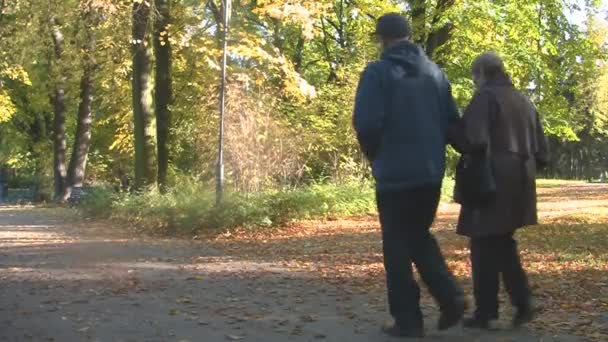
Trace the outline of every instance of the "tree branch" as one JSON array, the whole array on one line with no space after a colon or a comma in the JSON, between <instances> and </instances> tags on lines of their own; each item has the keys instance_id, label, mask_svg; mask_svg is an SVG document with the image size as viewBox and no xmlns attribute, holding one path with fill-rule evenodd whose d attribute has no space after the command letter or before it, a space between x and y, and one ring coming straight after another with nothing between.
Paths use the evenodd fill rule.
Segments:
<instances>
[{"instance_id":1,"label":"tree branch","mask_svg":"<svg viewBox=\"0 0 608 342\"><path fill-rule=\"evenodd\" d=\"M221 25L222 21L222 16L221 9L215 4L214 0L208 0L206 6L212 13L212 15L213 15L217 25Z\"/></svg>"}]
</instances>

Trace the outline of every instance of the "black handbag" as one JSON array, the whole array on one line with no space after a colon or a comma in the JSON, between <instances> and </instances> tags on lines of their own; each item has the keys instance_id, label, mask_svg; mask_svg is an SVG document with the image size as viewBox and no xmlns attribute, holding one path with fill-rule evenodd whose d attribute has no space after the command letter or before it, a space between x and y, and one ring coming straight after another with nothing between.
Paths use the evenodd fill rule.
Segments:
<instances>
[{"instance_id":1,"label":"black handbag","mask_svg":"<svg viewBox=\"0 0 608 342\"><path fill-rule=\"evenodd\" d=\"M472 205L481 205L492 201L496 197L497 188L491 160L488 153L468 153L462 155L457 165L455 179L455 189L454 198L457 203Z\"/></svg>"},{"instance_id":2,"label":"black handbag","mask_svg":"<svg viewBox=\"0 0 608 342\"><path fill-rule=\"evenodd\" d=\"M454 198L455 202L464 205L482 206L493 202L497 193L497 186L491 158L493 148L491 146L491 139L489 139L485 147L477 146L470 146L471 150L461 156L456 168L455 179ZM493 137L493 117L490 115L487 128L489 137Z\"/></svg>"}]
</instances>

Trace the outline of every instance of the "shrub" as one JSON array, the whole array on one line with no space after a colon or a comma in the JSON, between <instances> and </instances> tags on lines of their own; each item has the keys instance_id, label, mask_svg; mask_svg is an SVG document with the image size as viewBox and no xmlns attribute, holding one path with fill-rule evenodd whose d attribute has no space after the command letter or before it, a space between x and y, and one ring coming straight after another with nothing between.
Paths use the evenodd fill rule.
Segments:
<instances>
[{"instance_id":1,"label":"shrub","mask_svg":"<svg viewBox=\"0 0 608 342\"><path fill-rule=\"evenodd\" d=\"M220 205L215 205L215 195L199 183L192 182L183 182L165 195L153 190L138 194L117 193L103 187L90 192L79 206L80 212L87 217L108 218L113 219L153 233L176 235L192 235L204 231L222 230L240 227L246 228L267 227L288 224L298 220L321 219L335 219L376 214L376 209L374 188L371 182L353 182L338 184L316 184L292 189L276 190L246 194L236 193L228 193ZM444 198L450 197L454 181L446 180Z\"/></svg>"}]
</instances>

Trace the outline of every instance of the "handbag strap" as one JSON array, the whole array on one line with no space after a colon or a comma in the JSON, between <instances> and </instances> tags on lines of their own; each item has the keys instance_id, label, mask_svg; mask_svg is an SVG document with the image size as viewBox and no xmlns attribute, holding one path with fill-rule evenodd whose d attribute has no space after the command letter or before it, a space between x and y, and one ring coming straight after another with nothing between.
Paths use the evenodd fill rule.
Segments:
<instances>
[{"instance_id":1,"label":"handbag strap","mask_svg":"<svg viewBox=\"0 0 608 342\"><path fill-rule=\"evenodd\" d=\"M485 152L487 157L490 158L492 155L494 149L492 145L493 145L492 141L494 136L495 124L496 120L495 115L497 115L488 109L488 116L487 125L486 129L488 130L488 141L486 146L486 150ZM492 95L491 99L496 107L500 110L500 104L497 99L497 95L491 87L486 87L485 90Z\"/></svg>"}]
</instances>

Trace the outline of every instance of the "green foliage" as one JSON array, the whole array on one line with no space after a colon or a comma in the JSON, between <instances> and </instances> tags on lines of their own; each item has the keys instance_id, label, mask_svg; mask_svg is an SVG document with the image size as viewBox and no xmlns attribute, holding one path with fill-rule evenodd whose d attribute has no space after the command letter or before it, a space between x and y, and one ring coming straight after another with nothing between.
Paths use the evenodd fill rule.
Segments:
<instances>
[{"instance_id":1,"label":"green foliage","mask_svg":"<svg viewBox=\"0 0 608 342\"><path fill-rule=\"evenodd\" d=\"M541 114L556 154L548 176L597 178L601 170L607 170L607 112L606 23L598 18L597 1L589 1L581 10L589 16L580 26L570 22L568 13L576 4L571 1L457 0L357 0L268 0L234 2L229 44L227 113L226 118L226 175L229 188L241 193L235 197L270 192L279 187L324 183L370 181L369 167L358 149L351 122L353 98L361 70L380 54L380 46L370 35L380 14L395 10L411 18L415 39L447 73L460 108L464 108L474 92L469 70L473 58L489 49L502 55L516 85L530 97ZM50 180L52 107L49 97L58 81L65 80L67 115L67 146L73 145L82 63L84 34L81 2L12 0L0 16L0 163L17 166L37 179ZM171 22L166 31L172 50L173 100L170 105L173 123L169 139L169 184L180 186L180 175L188 175L204 184L213 179L217 154L219 62L221 55L221 1L171 1ZM91 2L102 15L91 31L97 40L93 129L86 183L127 185L134 172L134 149L131 86L132 73L131 1L96 0ZM54 60L51 17L55 16L66 41L61 60ZM452 171L458 155L450 149L448 176Z\"/></svg>"},{"instance_id":2,"label":"green foliage","mask_svg":"<svg viewBox=\"0 0 608 342\"><path fill-rule=\"evenodd\" d=\"M10 98L6 92L2 91L1 93L0 91L0 123L6 122L10 120L15 113L16 111L15 107Z\"/></svg>"}]
</instances>

